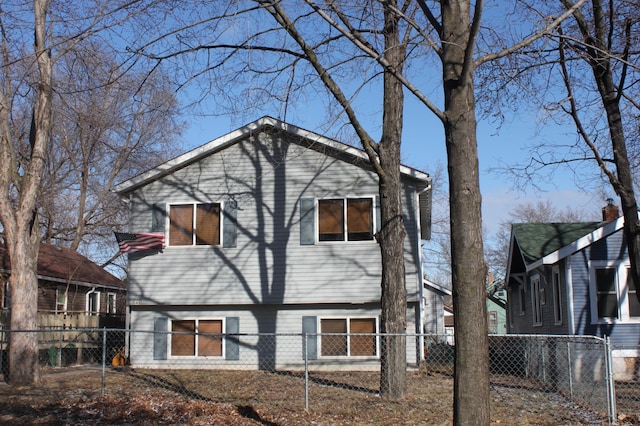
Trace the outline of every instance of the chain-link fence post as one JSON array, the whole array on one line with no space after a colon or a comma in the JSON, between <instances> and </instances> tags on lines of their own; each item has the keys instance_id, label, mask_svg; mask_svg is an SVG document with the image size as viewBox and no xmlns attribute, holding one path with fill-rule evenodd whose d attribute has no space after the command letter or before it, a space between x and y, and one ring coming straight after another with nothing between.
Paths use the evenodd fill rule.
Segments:
<instances>
[{"instance_id":1,"label":"chain-link fence post","mask_svg":"<svg viewBox=\"0 0 640 426\"><path fill-rule=\"evenodd\" d=\"M307 337L307 333L303 333L303 346L304 368L304 374L305 396L305 410L309 411L309 371L308 360Z\"/></svg>"},{"instance_id":2,"label":"chain-link fence post","mask_svg":"<svg viewBox=\"0 0 640 426\"><path fill-rule=\"evenodd\" d=\"M101 387L101 394L104 398L105 394L105 384L106 374L107 342L107 332L106 328L103 328L102 351L102 364Z\"/></svg>"},{"instance_id":3,"label":"chain-link fence post","mask_svg":"<svg viewBox=\"0 0 640 426\"><path fill-rule=\"evenodd\" d=\"M608 395L609 421L611 424L615 423L617 416L614 379L613 371L612 367L611 350L610 338L606 335L604 339L604 344L606 367L606 378L608 391L607 395Z\"/></svg>"},{"instance_id":4,"label":"chain-link fence post","mask_svg":"<svg viewBox=\"0 0 640 426\"><path fill-rule=\"evenodd\" d=\"M570 401L574 402L573 401L573 371L572 360L571 345L571 341L567 340L567 355L568 375L569 395Z\"/></svg>"}]
</instances>

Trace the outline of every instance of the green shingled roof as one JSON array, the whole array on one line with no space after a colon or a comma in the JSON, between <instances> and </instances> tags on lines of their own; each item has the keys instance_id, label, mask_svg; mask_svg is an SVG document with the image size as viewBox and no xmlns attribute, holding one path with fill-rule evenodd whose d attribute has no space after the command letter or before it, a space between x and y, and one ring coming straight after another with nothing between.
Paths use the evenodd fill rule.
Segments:
<instances>
[{"instance_id":1,"label":"green shingled roof","mask_svg":"<svg viewBox=\"0 0 640 426\"><path fill-rule=\"evenodd\" d=\"M526 263L529 264L575 241L602 226L603 222L580 222L578 223L518 223L512 224L512 232L515 239L519 246Z\"/></svg>"}]
</instances>

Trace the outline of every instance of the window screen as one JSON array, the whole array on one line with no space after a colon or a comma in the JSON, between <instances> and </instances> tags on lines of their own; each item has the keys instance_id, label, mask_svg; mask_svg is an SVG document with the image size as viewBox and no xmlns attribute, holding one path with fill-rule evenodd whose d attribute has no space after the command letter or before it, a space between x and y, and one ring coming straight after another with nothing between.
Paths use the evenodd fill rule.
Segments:
<instances>
[{"instance_id":1,"label":"window screen","mask_svg":"<svg viewBox=\"0 0 640 426\"><path fill-rule=\"evenodd\" d=\"M321 355L325 356L347 356L347 339L346 335L322 335ZM346 323L346 319L321 319L321 333L347 333Z\"/></svg>"},{"instance_id":2,"label":"window screen","mask_svg":"<svg viewBox=\"0 0 640 426\"><path fill-rule=\"evenodd\" d=\"M219 245L220 241L220 204L207 203L209 204L198 204L196 214L196 245Z\"/></svg>"},{"instance_id":3,"label":"window screen","mask_svg":"<svg viewBox=\"0 0 640 426\"><path fill-rule=\"evenodd\" d=\"M331 199L329 200L318 200L319 236L319 241L344 241L344 200L340 199Z\"/></svg>"},{"instance_id":4,"label":"window screen","mask_svg":"<svg viewBox=\"0 0 640 426\"><path fill-rule=\"evenodd\" d=\"M361 198L359 199L347 199L347 223L348 241L355 241L372 240L372 198Z\"/></svg>"},{"instance_id":5,"label":"window screen","mask_svg":"<svg viewBox=\"0 0 640 426\"><path fill-rule=\"evenodd\" d=\"M172 321L171 354L175 356L195 356L195 320L180 320L178 321ZM188 334L174 334L176 333L190 333Z\"/></svg>"},{"instance_id":6,"label":"window screen","mask_svg":"<svg viewBox=\"0 0 640 426\"><path fill-rule=\"evenodd\" d=\"M198 323L198 356L222 356L222 320L200 320Z\"/></svg>"},{"instance_id":7,"label":"window screen","mask_svg":"<svg viewBox=\"0 0 640 426\"><path fill-rule=\"evenodd\" d=\"M361 319L350 319L350 338L349 347L351 356L375 356L377 352L376 347L376 335L352 335L355 333L365 333L370 334L375 333L375 319L371 318L365 318Z\"/></svg>"},{"instance_id":8,"label":"window screen","mask_svg":"<svg viewBox=\"0 0 640 426\"><path fill-rule=\"evenodd\" d=\"M170 232L169 239L170 245L176 246L183 245L193 245L193 205L172 205L170 208Z\"/></svg>"}]
</instances>

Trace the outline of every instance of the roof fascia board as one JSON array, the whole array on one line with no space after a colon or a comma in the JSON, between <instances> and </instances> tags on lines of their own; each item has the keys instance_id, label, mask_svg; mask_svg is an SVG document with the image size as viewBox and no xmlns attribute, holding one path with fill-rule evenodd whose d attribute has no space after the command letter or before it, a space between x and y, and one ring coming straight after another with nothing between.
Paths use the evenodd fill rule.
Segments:
<instances>
[{"instance_id":1,"label":"roof fascia board","mask_svg":"<svg viewBox=\"0 0 640 426\"><path fill-rule=\"evenodd\" d=\"M121 291L126 290L125 286L120 287L111 285L94 283L80 281L74 280L69 280L60 278L44 276L42 275L37 275L37 278L40 280L72 285L79 286L95 288L99 288L110 289Z\"/></svg>"},{"instance_id":2,"label":"roof fascia board","mask_svg":"<svg viewBox=\"0 0 640 426\"><path fill-rule=\"evenodd\" d=\"M513 252L515 242L516 244L515 237L513 230L513 226L512 225L511 230L509 246L507 268L505 277L510 277L511 273L511 263ZM519 249L519 252L522 259L522 254ZM508 286L508 280L505 285L505 287ZM523 263L526 264L526 263L523 258Z\"/></svg>"},{"instance_id":3,"label":"roof fascia board","mask_svg":"<svg viewBox=\"0 0 640 426\"><path fill-rule=\"evenodd\" d=\"M423 285L427 287L431 288L446 295L450 296L452 295L452 291L446 287L433 282L428 280L423 280Z\"/></svg>"},{"instance_id":4,"label":"roof fascia board","mask_svg":"<svg viewBox=\"0 0 640 426\"><path fill-rule=\"evenodd\" d=\"M111 289L121 291L126 290L126 286L124 282L122 287L111 285L87 282L75 280L71 280L62 278L47 276L39 274L37 276L38 280L54 282L79 286L90 287L98 287L107 289ZM0 269L0 273L11 274L11 271L6 269Z\"/></svg>"},{"instance_id":5,"label":"roof fascia board","mask_svg":"<svg viewBox=\"0 0 640 426\"><path fill-rule=\"evenodd\" d=\"M123 182L114 187L114 192L124 194L171 172L212 152L234 143L238 140L266 126L270 126L303 138L315 141L331 148L368 161L368 157L364 151L343 143L270 117L263 117L255 121L192 150L137 176ZM401 165L400 169L402 174L424 182L424 186L428 187L431 183L431 178L428 174L407 166Z\"/></svg>"},{"instance_id":6,"label":"roof fascia board","mask_svg":"<svg viewBox=\"0 0 640 426\"><path fill-rule=\"evenodd\" d=\"M549 254L527 266L527 273L543 265L549 265L554 264L566 257L589 246L590 245L622 229L624 223L624 219L622 216L614 221L610 222L573 242Z\"/></svg>"}]
</instances>

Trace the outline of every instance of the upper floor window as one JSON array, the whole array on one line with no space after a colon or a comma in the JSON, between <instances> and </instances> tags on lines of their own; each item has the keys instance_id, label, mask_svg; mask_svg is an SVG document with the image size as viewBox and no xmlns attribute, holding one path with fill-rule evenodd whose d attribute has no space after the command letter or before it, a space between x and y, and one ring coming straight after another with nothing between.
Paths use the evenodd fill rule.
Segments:
<instances>
[{"instance_id":1,"label":"upper floor window","mask_svg":"<svg viewBox=\"0 0 640 426\"><path fill-rule=\"evenodd\" d=\"M636 295L636 288L633 282L628 264L602 261L604 262L591 262L590 269L591 311L594 322L640 321L640 304Z\"/></svg>"},{"instance_id":2,"label":"upper floor window","mask_svg":"<svg viewBox=\"0 0 640 426\"><path fill-rule=\"evenodd\" d=\"M373 198L340 198L338 199L328 199L318 200L318 241L368 241L373 240Z\"/></svg>"},{"instance_id":3,"label":"upper floor window","mask_svg":"<svg viewBox=\"0 0 640 426\"><path fill-rule=\"evenodd\" d=\"M169 218L170 222L169 233L169 245L174 246L207 245L220 245L220 214L221 208L220 203L190 203L188 204L171 204L169 207Z\"/></svg>"}]
</instances>

